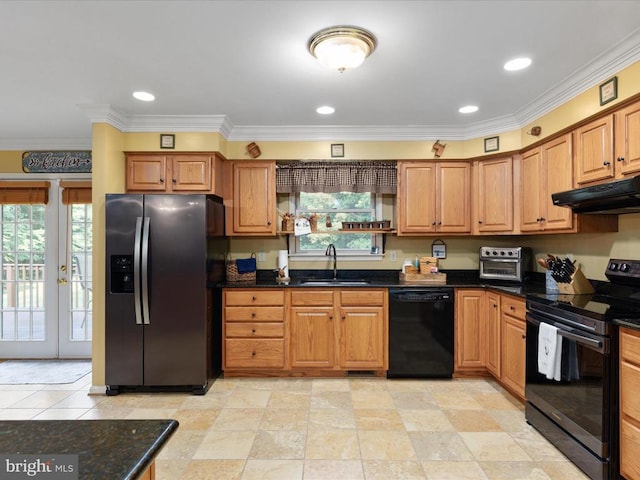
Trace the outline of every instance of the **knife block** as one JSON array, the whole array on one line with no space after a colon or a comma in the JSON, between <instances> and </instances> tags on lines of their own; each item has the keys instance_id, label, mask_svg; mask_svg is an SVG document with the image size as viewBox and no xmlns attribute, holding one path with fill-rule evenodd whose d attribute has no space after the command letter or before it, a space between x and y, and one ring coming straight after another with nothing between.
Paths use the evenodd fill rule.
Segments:
<instances>
[{"instance_id":1,"label":"knife block","mask_svg":"<svg viewBox=\"0 0 640 480\"><path fill-rule=\"evenodd\" d=\"M562 294L591 294L595 292L591 284L578 267L573 274L569 283L563 283L557 282L559 292Z\"/></svg>"}]
</instances>

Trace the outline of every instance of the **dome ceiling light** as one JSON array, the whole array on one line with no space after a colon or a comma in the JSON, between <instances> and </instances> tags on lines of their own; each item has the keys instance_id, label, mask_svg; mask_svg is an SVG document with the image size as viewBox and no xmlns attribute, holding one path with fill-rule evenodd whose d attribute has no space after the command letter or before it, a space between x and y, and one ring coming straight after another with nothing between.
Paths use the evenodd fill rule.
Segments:
<instances>
[{"instance_id":1,"label":"dome ceiling light","mask_svg":"<svg viewBox=\"0 0 640 480\"><path fill-rule=\"evenodd\" d=\"M373 34L363 29L353 26L334 26L320 31L314 34L309 41L308 46L309 52L323 65L329 68L337 70L342 73L345 69L352 69L361 65L364 61L375 49L377 45L377 40Z\"/></svg>"}]
</instances>

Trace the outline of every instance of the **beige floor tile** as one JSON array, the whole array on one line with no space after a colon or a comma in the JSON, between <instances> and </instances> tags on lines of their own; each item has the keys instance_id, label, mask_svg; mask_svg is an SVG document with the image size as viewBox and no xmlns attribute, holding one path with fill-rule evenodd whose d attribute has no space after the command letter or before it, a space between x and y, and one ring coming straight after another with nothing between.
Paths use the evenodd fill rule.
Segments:
<instances>
[{"instance_id":1,"label":"beige floor tile","mask_svg":"<svg viewBox=\"0 0 640 480\"><path fill-rule=\"evenodd\" d=\"M310 404L310 399L311 393L304 391L273 391L269 399L267 406L269 408L309 408Z\"/></svg>"},{"instance_id":2,"label":"beige floor tile","mask_svg":"<svg viewBox=\"0 0 640 480\"><path fill-rule=\"evenodd\" d=\"M41 413L32 418L35 420L74 420L78 419L88 412L88 409L62 408L52 408L45 410Z\"/></svg>"},{"instance_id":3,"label":"beige floor tile","mask_svg":"<svg viewBox=\"0 0 640 480\"><path fill-rule=\"evenodd\" d=\"M422 466L428 480L489 480L478 463L474 461L460 461L456 462L442 461L423 461Z\"/></svg>"},{"instance_id":4,"label":"beige floor tile","mask_svg":"<svg viewBox=\"0 0 640 480\"><path fill-rule=\"evenodd\" d=\"M0 420L30 420L41 413L46 409L38 408L33 408L29 409L21 408L11 408L9 409L4 409L0 411Z\"/></svg>"},{"instance_id":5,"label":"beige floor tile","mask_svg":"<svg viewBox=\"0 0 640 480\"><path fill-rule=\"evenodd\" d=\"M215 409L179 409L173 417L173 418L178 421L180 430L199 430L197 431L207 430L211 427L219 414L219 410Z\"/></svg>"},{"instance_id":6,"label":"beige floor tile","mask_svg":"<svg viewBox=\"0 0 640 480\"><path fill-rule=\"evenodd\" d=\"M362 430L400 430L404 431L404 424L400 416L396 410L392 409L354 409L354 413L357 429Z\"/></svg>"},{"instance_id":7,"label":"beige floor tile","mask_svg":"<svg viewBox=\"0 0 640 480\"><path fill-rule=\"evenodd\" d=\"M470 393L463 391L451 391L433 392L430 393L440 408L444 410L458 409L477 410L481 410L482 406L477 401Z\"/></svg>"},{"instance_id":8,"label":"beige floor tile","mask_svg":"<svg viewBox=\"0 0 640 480\"><path fill-rule=\"evenodd\" d=\"M489 415L499 424L503 431L510 432L515 432L528 431L533 428L527 424L525 418L524 411L520 410L486 410L486 413Z\"/></svg>"},{"instance_id":9,"label":"beige floor tile","mask_svg":"<svg viewBox=\"0 0 640 480\"><path fill-rule=\"evenodd\" d=\"M419 462L415 461L393 461L371 460L366 460L362 462L366 480L389 480L393 479L412 480L421 480L426 478L424 471Z\"/></svg>"},{"instance_id":10,"label":"beige floor tile","mask_svg":"<svg viewBox=\"0 0 640 480\"><path fill-rule=\"evenodd\" d=\"M179 408L188 409L220 409L225 407L229 398L232 394L232 390L216 391L212 391L211 389L204 395L193 395L185 398Z\"/></svg>"},{"instance_id":11,"label":"beige floor tile","mask_svg":"<svg viewBox=\"0 0 640 480\"><path fill-rule=\"evenodd\" d=\"M365 431L359 430L358 434L362 459L367 460L416 460L416 454L409 438L406 432L390 431Z\"/></svg>"},{"instance_id":12,"label":"beige floor tile","mask_svg":"<svg viewBox=\"0 0 640 480\"><path fill-rule=\"evenodd\" d=\"M446 415L440 410L399 410L399 414L401 417L407 431L454 431L455 429Z\"/></svg>"},{"instance_id":13,"label":"beige floor tile","mask_svg":"<svg viewBox=\"0 0 640 480\"><path fill-rule=\"evenodd\" d=\"M350 380L343 378L332 378L328 379L312 379L312 391L315 392L323 391L342 392L346 392L350 391Z\"/></svg>"},{"instance_id":14,"label":"beige floor tile","mask_svg":"<svg viewBox=\"0 0 640 480\"><path fill-rule=\"evenodd\" d=\"M250 451L257 432L253 431L211 431L206 434L197 450L193 456L193 459L198 460L204 459L231 460L235 459L244 460L248 457Z\"/></svg>"},{"instance_id":15,"label":"beige floor tile","mask_svg":"<svg viewBox=\"0 0 640 480\"><path fill-rule=\"evenodd\" d=\"M385 378L349 378L350 387L351 391L388 391L387 386L387 382Z\"/></svg>"},{"instance_id":16,"label":"beige floor tile","mask_svg":"<svg viewBox=\"0 0 640 480\"><path fill-rule=\"evenodd\" d=\"M188 467L190 460L173 460L175 459L168 460L156 459L155 464L155 480L173 480L180 479L182 475Z\"/></svg>"},{"instance_id":17,"label":"beige floor tile","mask_svg":"<svg viewBox=\"0 0 640 480\"><path fill-rule=\"evenodd\" d=\"M303 478L304 460L275 460L250 459L246 463L241 480L295 480Z\"/></svg>"},{"instance_id":18,"label":"beige floor tile","mask_svg":"<svg viewBox=\"0 0 640 480\"><path fill-rule=\"evenodd\" d=\"M554 480L588 480L589 477L585 474L575 465L569 461L564 461L542 462L541 465L546 474Z\"/></svg>"},{"instance_id":19,"label":"beige floor tile","mask_svg":"<svg viewBox=\"0 0 640 480\"><path fill-rule=\"evenodd\" d=\"M88 395L85 391L76 391L59 402L54 405L53 408L77 408L88 409L96 406L105 400L105 397L92 395Z\"/></svg>"},{"instance_id":20,"label":"beige floor tile","mask_svg":"<svg viewBox=\"0 0 640 480\"><path fill-rule=\"evenodd\" d=\"M195 460L188 463L187 467L179 478L181 480L241 480L245 460ZM170 480L175 480L175 476Z\"/></svg>"},{"instance_id":21,"label":"beige floor tile","mask_svg":"<svg viewBox=\"0 0 640 480\"><path fill-rule=\"evenodd\" d=\"M304 459L305 455L305 451L306 431L293 431L279 430L265 431L262 430L257 432L250 451L248 458L253 459Z\"/></svg>"},{"instance_id":22,"label":"beige floor tile","mask_svg":"<svg viewBox=\"0 0 640 480\"><path fill-rule=\"evenodd\" d=\"M205 436L205 432L200 432L185 430L181 431L179 427L158 455L158 459L173 460L191 460L193 456L200 446Z\"/></svg>"},{"instance_id":23,"label":"beige floor tile","mask_svg":"<svg viewBox=\"0 0 640 480\"><path fill-rule=\"evenodd\" d=\"M362 464L359 460L306 460L304 463L304 480L365 480Z\"/></svg>"},{"instance_id":24,"label":"beige floor tile","mask_svg":"<svg viewBox=\"0 0 640 480\"><path fill-rule=\"evenodd\" d=\"M309 427L314 426L320 427L350 429L356 429L355 417L353 409L329 408L324 408L318 409L312 408L309 413Z\"/></svg>"},{"instance_id":25,"label":"beige floor tile","mask_svg":"<svg viewBox=\"0 0 640 480\"><path fill-rule=\"evenodd\" d=\"M457 432L409 432L409 436L419 461L470 461L475 460L472 454L460 436Z\"/></svg>"},{"instance_id":26,"label":"beige floor tile","mask_svg":"<svg viewBox=\"0 0 640 480\"><path fill-rule=\"evenodd\" d=\"M264 410L264 415L263 415L259 425L259 430L295 430L302 431L307 428L309 419L309 413L308 409L269 408Z\"/></svg>"},{"instance_id":27,"label":"beige floor tile","mask_svg":"<svg viewBox=\"0 0 640 480\"><path fill-rule=\"evenodd\" d=\"M432 396L428 391L425 390L421 391L395 392L390 392L396 409L439 409L438 405Z\"/></svg>"},{"instance_id":28,"label":"beige floor tile","mask_svg":"<svg viewBox=\"0 0 640 480\"><path fill-rule=\"evenodd\" d=\"M24 390L20 391L14 390L1 390L0 399L0 409L4 408L15 407L19 408L21 404L21 401L33 394L33 391L29 390Z\"/></svg>"},{"instance_id":29,"label":"beige floor tile","mask_svg":"<svg viewBox=\"0 0 640 480\"><path fill-rule=\"evenodd\" d=\"M511 437L517 442L534 461L542 462L557 461L566 461L567 459L561 452L547 441L541 434L532 429L527 431L511 433Z\"/></svg>"},{"instance_id":30,"label":"beige floor tile","mask_svg":"<svg viewBox=\"0 0 640 480\"><path fill-rule=\"evenodd\" d=\"M14 407L24 409L38 408L43 409L52 407L59 402L73 394L73 391L59 390L40 390L42 391L37 391L26 397L21 399L16 403L9 406L9 408Z\"/></svg>"},{"instance_id":31,"label":"beige floor tile","mask_svg":"<svg viewBox=\"0 0 640 480\"><path fill-rule=\"evenodd\" d=\"M239 389L234 391L233 391L226 404L226 408L263 408L267 406L271 394L271 390L247 389Z\"/></svg>"},{"instance_id":32,"label":"beige floor tile","mask_svg":"<svg viewBox=\"0 0 640 480\"><path fill-rule=\"evenodd\" d=\"M351 393L347 391L344 392L340 391L327 391L319 390L312 393L310 401L310 408L317 408L325 409L330 408L338 408L340 409L353 408Z\"/></svg>"},{"instance_id":33,"label":"beige floor tile","mask_svg":"<svg viewBox=\"0 0 640 480\"><path fill-rule=\"evenodd\" d=\"M220 410L216 418L213 423L213 427L217 430L221 431L224 430L257 430L264 414L264 409L254 408L227 408Z\"/></svg>"},{"instance_id":34,"label":"beige floor tile","mask_svg":"<svg viewBox=\"0 0 640 480\"><path fill-rule=\"evenodd\" d=\"M132 411L132 409L128 408L114 408L102 409L94 408L89 410L83 415L79 418L84 420L89 419L120 419L127 418Z\"/></svg>"},{"instance_id":35,"label":"beige floor tile","mask_svg":"<svg viewBox=\"0 0 640 480\"><path fill-rule=\"evenodd\" d=\"M311 392L313 385L313 379L308 379L282 378L275 381L274 387L274 391L298 391Z\"/></svg>"},{"instance_id":36,"label":"beige floor tile","mask_svg":"<svg viewBox=\"0 0 640 480\"><path fill-rule=\"evenodd\" d=\"M517 461L509 461L507 462L480 462L482 469L490 480L555 480L548 476L539 464L535 462Z\"/></svg>"},{"instance_id":37,"label":"beige floor tile","mask_svg":"<svg viewBox=\"0 0 640 480\"><path fill-rule=\"evenodd\" d=\"M477 461L483 461L487 462L496 461L529 461L532 459L517 442L508 434L504 432L460 432L459 434Z\"/></svg>"},{"instance_id":38,"label":"beige floor tile","mask_svg":"<svg viewBox=\"0 0 640 480\"><path fill-rule=\"evenodd\" d=\"M455 429L460 432L491 432L489 431L499 432L503 431L499 424L492 417L482 410L446 410L444 412Z\"/></svg>"},{"instance_id":39,"label":"beige floor tile","mask_svg":"<svg viewBox=\"0 0 640 480\"><path fill-rule=\"evenodd\" d=\"M354 409L363 408L367 408L390 409L394 408L393 400L389 392L383 391L361 390L352 391L351 390L351 395Z\"/></svg>"},{"instance_id":40,"label":"beige floor tile","mask_svg":"<svg viewBox=\"0 0 640 480\"><path fill-rule=\"evenodd\" d=\"M279 379L274 377L275 378L242 378L236 379L236 386L235 390L241 390L245 389L250 390L259 390L272 391L276 386Z\"/></svg>"},{"instance_id":41,"label":"beige floor tile","mask_svg":"<svg viewBox=\"0 0 640 480\"><path fill-rule=\"evenodd\" d=\"M309 428L307 435L305 458L310 459L330 459L343 460L360 459L360 448L358 438L358 434L355 430L333 429Z\"/></svg>"},{"instance_id":42,"label":"beige floor tile","mask_svg":"<svg viewBox=\"0 0 640 480\"><path fill-rule=\"evenodd\" d=\"M502 393L494 391L495 392L472 392L471 395L483 408L495 410L523 410L524 406L519 400L511 396L507 396Z\"/></svg>"},{"instance_id":43,"label":"beige floor tile","mask_svg":"<svg viewBox=\"0 0 640 480\"><path fill-rule=\"evenodd\" d=\"M129 419L161 419L174 418L177 412L177 409L173 409L167 408L168 409L156 408L137 408L132 410L126 418Z\"/></svg>"},{"instance_id":44,"label":"beige floor tile","mask_svg":"<svg viewBox=\"0 0 640 480\"><path fill-rule=\"evenodd\" d=\"M428 391L429 383L433 380L403 379L388 379L387 382L387 390L390 392L421 392Z\"/></svg>"}]
</instances>

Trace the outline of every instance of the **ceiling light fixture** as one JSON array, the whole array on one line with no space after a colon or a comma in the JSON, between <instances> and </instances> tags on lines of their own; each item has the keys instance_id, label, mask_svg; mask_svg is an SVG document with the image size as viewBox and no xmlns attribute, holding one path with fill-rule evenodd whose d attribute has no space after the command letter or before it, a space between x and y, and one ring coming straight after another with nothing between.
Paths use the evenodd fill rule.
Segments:
<instances>
[{"instance_id":1,"label":"ceiling light fixture","mask_svg":"<svg viewBox=\"0 0 640 480\"><path fill-rule=\"evenodd\" d=\"M468 114L469 113L473 113L477 111L478 111L478 107L473 105L469 105L467 106L461 107L459 110L460 113Z\"/></svg>"},{"instance_id":2,"label":"ceiling light fixture","mask_svg":"<svg viewBox=\"0 0 640 480\"><path fill-rule=\"evenodd\" d=\"M377 40L373 34L363 29L353 26L334 26L320 31L314 34L310 39L308 45L309 52L323 65L329 68L337 70L342 73L345 69L352 69L361 65L364 61L375 49L377 45Z\"/></svg>"},{"instance_id":3,"label":"ceiling light fixture","mask_svg":"<svg viewBox=\"0 0 640 480\"><path fill-rule=\"evenodd\" d=\"M505 63L503 68L508 71L515 71L524 69L531 65L532 61L530 58L521 57L523 58L516 58Z\"/></svg>"},{"instance_id":4,"label":"ceiling light fixture","mask_svg":"<svg viewBox=\"0 0 640 480\"><path fill-rule=\"evenodd\" d=\"M336 111L335 110L333 107L329 106L321 106L316 109L316 111L318 114L327 115L332 114Z\"/></svg>"},{"instance_id":5,"label":"ceiling light fixture","mask_svg":"<svg viewBox=\"0 0 640 480\"><path fill-rule=\"evenodd\" d=\"M133 93L133 97L139 100L144 101L154 101L156 97L152 94L147 92L141 91L137 91Z\"/></svg>"}]
</instances>

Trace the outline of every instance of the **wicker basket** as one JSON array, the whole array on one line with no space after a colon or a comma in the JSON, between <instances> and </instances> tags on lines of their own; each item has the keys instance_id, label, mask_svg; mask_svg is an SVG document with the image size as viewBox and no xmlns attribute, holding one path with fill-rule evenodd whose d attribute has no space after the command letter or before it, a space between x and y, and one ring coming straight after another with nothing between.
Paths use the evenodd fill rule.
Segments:
<instances>
[{"instance_id":1,"label":"wicker basket","mask_svg":"<svg viewBox=\"0 0 640 480\"><path fill-rule=\"evenodd\" d=\"M238 271L237 261L233 259L228 255L226 259L226 279L227 283L232 284L255 284L256 280L256 269L250 272L240 273ZM255 259L256 255L253 252L250 258Z\"/></svg>"},{"instance_id":2,"label":"wicker basket","mask_svg":"<svg viewBox=\"0 0 640 480\"><path fill-rule=\"evenodd\" d=\"M434 257L428 257L424 256L419 258L419 266L421 274L427 274L436 273L431 268L435 268L437 273L438 259Z\"/></svg>"}]
</instances>

